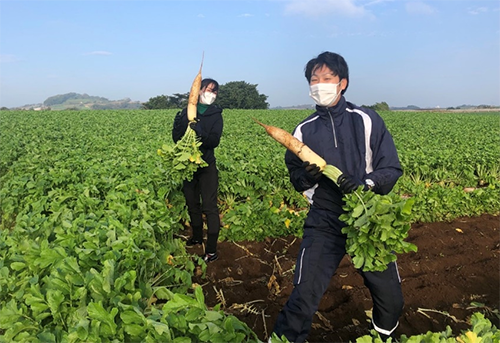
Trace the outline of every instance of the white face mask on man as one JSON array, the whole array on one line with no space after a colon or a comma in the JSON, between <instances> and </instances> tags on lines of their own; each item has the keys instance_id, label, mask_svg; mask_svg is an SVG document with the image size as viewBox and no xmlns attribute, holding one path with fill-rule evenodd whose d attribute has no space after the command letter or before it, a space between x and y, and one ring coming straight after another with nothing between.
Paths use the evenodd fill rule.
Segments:
<instances>
[{"instance_id":1,"label":"white face mask on man","mask_svg":"<svg viewBox=\"0 0 500 343\"><path fill-rule=\"evenodd\" d=\"M340 82L336 84L328 83L318 83L310 86L310 91L309 96L314 100L317 105L327 107L334 103L338 97L340 93L338 90L338 86L342 83Z\"/></svg>"},{"instance_id":2,"label":"white face mask on man","mask_svg":"<svg viewBox=\"0 0 500 343\"><path fill-rule=\"evenodd\" d=\"M205 91L200 96L200 103L207 105L211 105L215 100L216 98L216 94L211 92Z\"/></svg>"}]
</instances>

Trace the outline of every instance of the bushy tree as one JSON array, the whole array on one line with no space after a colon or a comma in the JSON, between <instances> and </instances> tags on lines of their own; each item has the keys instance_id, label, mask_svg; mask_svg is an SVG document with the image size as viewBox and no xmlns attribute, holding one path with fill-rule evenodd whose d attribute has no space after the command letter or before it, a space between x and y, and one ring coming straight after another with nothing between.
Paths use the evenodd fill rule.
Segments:
<instances>
[{"instance_id":1,"label":"bushy tree","mask_svg":"<svg viewBox=\"0 0 500 343\"><path fill-rule=\"evenodd\" d=\"M189 93L180 94L182 93L176 93L172 96L168 96L162 95L150 98L148 102L143 103L142 105L144 109L161 109L178 108L182 108L186 106L188 101Z\"/></svg>"},{"instance_id":2,"label":"bushy tree","mask_svg":"<svg viewBox=\"0 0 500 343\"><path fill-rule=\"evenodd\" d=\"M380 103L376 103L373 105L363 105L362 107L368 108L372 109L376 111L390 111L390 109L389 105L385 102L378 102Z\"/></svg>"},{"instance_id":3,"label":"bushy tree","mask_svg":"<svg viewBox=\"0 0 500 343\"><path fill-rule=\"evenodd\" d=\"M220 85L216 102L224 108L233 109L267 109L269 105L266 101L268 96L258 93L256 84L252 84L242 81L232 81L234 82L229 82L223 85Z\"/></svg>"},{"instance_id":4,"label":"bushy tree","mask_svg":"<svg viewBox=\"0 0 500 343\"><path fill-rule=\"evenodd\" d=\"M242 81L233 81L219 86L218 96L215 103L225 108L232 109L266 109L270 106L266 101L268 96L258 93L256 84L252 84ZM142 103L143 109L158 109L179 108L183 108L187 106L189 95L189 93L176 93L171 96L162 95L150 98L148 102Z\"/></svg>"}]
</instances>

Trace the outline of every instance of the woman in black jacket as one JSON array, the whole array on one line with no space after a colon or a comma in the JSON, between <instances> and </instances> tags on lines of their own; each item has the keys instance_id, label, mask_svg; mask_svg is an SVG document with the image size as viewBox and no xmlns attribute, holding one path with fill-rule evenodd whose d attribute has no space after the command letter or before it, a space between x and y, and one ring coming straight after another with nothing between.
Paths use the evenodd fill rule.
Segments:
<instances>
[{"instance_id":1,"label":"woman in black jacket","mask_svg":"<svg viewBox=\"0 0 500 343\"><path fill-rule=\"evenodd\" d=\"M223 129L222 108L213 104L218 93L219 86L218 82L212 79L202 79L199 99L196 120L188 124L187 113L187 107L176 115L172 132L172 137L175 143L183 137L188 125L195 131L201 143L200 149L203 160L209 165L197 170L190 181L183 181L183 191L188 209L192 231L192 237L185 243L189 246L203 243L203 218L201 214L205 214L208 228L207 241L204 257L205 262L211 262L217 260L217 244L220 227L220 218L217 204L218 186L218 173L214 151L219 144Z\"/></svg>"}]
</instances>

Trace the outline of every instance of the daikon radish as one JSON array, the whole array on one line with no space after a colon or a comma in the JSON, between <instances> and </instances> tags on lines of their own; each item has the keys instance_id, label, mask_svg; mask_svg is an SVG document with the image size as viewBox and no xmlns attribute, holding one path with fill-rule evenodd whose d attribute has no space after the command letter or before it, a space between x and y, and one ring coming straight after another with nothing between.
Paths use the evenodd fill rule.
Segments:
<instances>
[{"instance_id":1,"label":"daikon radish","mask_svg":"<svg viewBox=\"0 0 500 343\"><path fill-rule=\"evenodd\" d=\"M188 100L187 110L187 114L189 122L191 122L195 120L197 112L197 107L201 85L202 79L202 74L203 60L204 56L203 55L199 71L194 80L192 84Z\"/></svg>"},{"instance_id":2,"label":"daikon radish","mask_svg":"<svg viewBox=\"0 0 500 343\"><path fill-rule=\"evenodd\" d=\"M316 164L324 174L337 184L338 178L343 174L337 167L327 164L325 160L308 147L308 146L286 131L280 128L273 126L264 124L253 118L252 118L255 122L264 127L267 133L273 138L297 156L303 161L312 164Z\"/></svg>"}]
</instances>

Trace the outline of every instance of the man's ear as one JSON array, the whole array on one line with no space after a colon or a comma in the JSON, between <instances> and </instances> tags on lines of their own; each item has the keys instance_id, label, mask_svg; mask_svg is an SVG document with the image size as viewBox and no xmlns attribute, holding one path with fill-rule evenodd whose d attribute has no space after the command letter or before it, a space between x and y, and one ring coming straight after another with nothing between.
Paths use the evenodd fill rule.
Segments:
<instances>
[{"instance_id":1,"label":"man's ear","mask_svg":"<svg viewBox=\"0 0 500 343\"><path fill-rule=\"evenodd\" d=\"M347 87L348 83L347 78L346 80L345 78L341 80L341 90L344 91Z\"/></svg>"}]
</instances>

